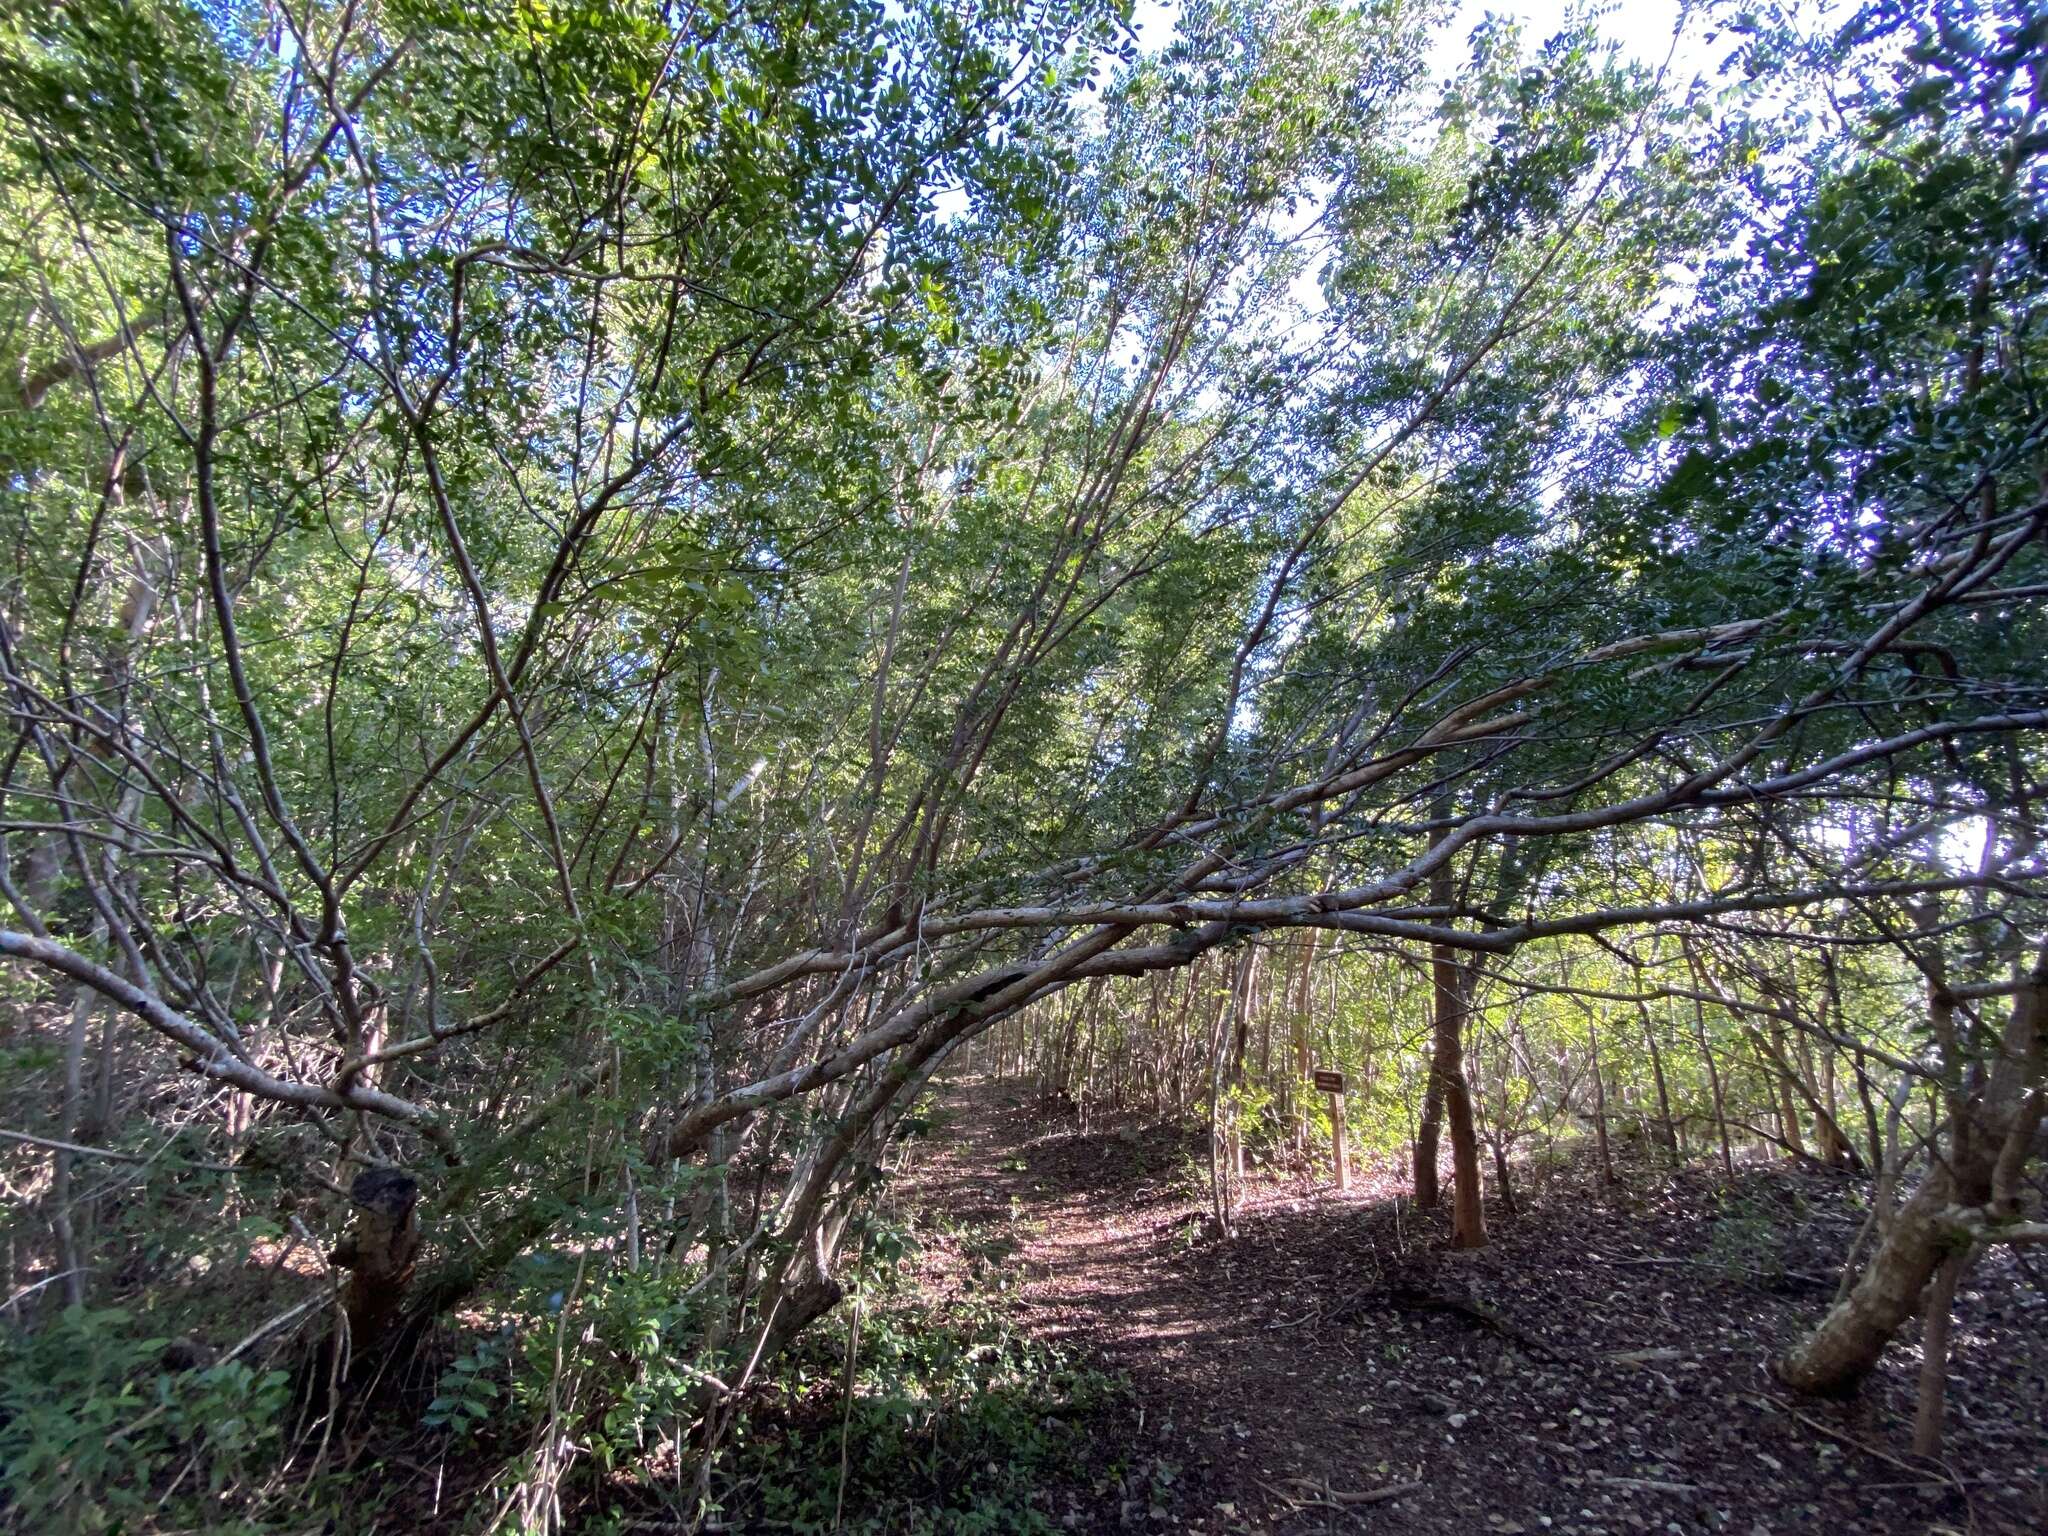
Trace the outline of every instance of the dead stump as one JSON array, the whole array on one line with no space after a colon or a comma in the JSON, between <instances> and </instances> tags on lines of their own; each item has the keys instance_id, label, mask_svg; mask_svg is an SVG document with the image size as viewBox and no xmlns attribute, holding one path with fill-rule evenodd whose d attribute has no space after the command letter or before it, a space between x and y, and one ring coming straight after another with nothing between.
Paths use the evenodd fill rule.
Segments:
<instances>
[{"instance_id":1,"label":"dead stump","mask_svg":"<svg viewBox=\"0 0 2048 1536\"><path fill-rule=\"evenodd\" d=\"M359 1365L374 1361L381 1351L415 1273L420 1244L417 1220L418 1182L409 1174L394 1168L369 1168L357 1176L349 1189L354 1215L351 1232L330 1256L330 1264L350 1271L341 1299L348 1323L350 1354Z\"/></svg>"}]
</instances>

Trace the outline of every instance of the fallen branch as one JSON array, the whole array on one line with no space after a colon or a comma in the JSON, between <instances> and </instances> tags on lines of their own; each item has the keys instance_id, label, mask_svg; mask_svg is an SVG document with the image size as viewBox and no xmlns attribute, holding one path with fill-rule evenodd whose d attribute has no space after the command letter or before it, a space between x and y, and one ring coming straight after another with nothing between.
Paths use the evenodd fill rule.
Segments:
<instances>
[{"instance_id":1,"label":"fallen branch","mask_svg":"<svg viewBox=\"0 0 2048 1536\"><path fill-rule=\"evenodd\" d=\"M1663 1480L1628 1477L1601 1473L1592 1473L1592 1480L1606 1486L1674 1494L1687 1494L1711 1490L1716 1485L1684 1483Z\"/></svg>"},{"instance_id":2,"label":"fallen branch","mask_svg":"<svg viewBox=\"0 0 2048 1536\"><path fill-rule=\"evenodd\" d=\"M1607 1363L1622 1365L1639 1365L1677 1361L1685 1358L1685 1353L1678 1348L1650 1348L1609 1353L1604 1357Z\"/></svg>"},{"instance_id":3,"label":"fallen branch","mask_svg":"<svg viewBox=\"0 0 2048 1536\"><path fill-rule=\"evenodd\" d=\"M1301 1498L1260 1480L1260 1485L1288 1503L1291 1508L1359 1508L1390 1501L1421 1491L1426 1485L1421 1479L1389 1485L1377 1489L1354 1492L1335 1490L1326 1482L1318 1483L1306 1478L1292 1477L1282 1480L1290 1485L1307 1489L1317 1497Z\"/></svg>"},{"instance_id":4,"label":"fallen branch","mask_svg":"<svg viewBox=\"0 0 2048 1536\"><path fill-rule=\"evenodd\" d=\"M1932 1480L1947 1481L1967 1501L1968 1496L1963 1480L1944 1463L1933 1460L1932 1465L1939 1473L1939 1478L1929 1479L1925 1466L1918 1466L1828 1424L1783 1401L1761 1394L1752 1394L1750 1400L1765 1408L1784 1412L1813 1430L1924 1481Z\"/></svg>"},{"instance_id":5,"label":"fallen branch","mask_svg":"<svg viewBox=\"0 0 2048 1536\"><path fill-rule=\"evenodd\" d=\"M1398 1310L1438 1312L1459 1317L1498 1334L1531 1354L1554 1361L1566 1359L1556 1349L1525 1331L1492 1308L1470 1300L1446 1296L1409 1285L1394 1285L1361 1292L1341 1304L1331 1315L1332 1321L1345 1322L1367 1308L1376 1307Z\"/></svg>"}]
</instances>

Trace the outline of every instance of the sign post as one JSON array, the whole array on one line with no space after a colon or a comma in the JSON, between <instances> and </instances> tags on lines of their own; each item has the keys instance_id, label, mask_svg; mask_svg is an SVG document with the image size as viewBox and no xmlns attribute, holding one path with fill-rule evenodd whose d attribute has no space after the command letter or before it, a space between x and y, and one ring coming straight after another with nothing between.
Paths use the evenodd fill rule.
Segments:
<instances>
[{"instance_id":1,"label":"sign post","mask_svg":"<svg viewBox=\"0 0 2048 1536\"><path fill-rule=\"evenodd\" d=\"M1344 1192L1350 1189L1350 1173L1348 1163L1348 1141L1345 1112L1346 1079L1340 1071L1316 1070L1313 1074L1314 1086L1329 1095L1333 1138L1334 1165L1337 1191Z\"/></svg>"}]
</instances>

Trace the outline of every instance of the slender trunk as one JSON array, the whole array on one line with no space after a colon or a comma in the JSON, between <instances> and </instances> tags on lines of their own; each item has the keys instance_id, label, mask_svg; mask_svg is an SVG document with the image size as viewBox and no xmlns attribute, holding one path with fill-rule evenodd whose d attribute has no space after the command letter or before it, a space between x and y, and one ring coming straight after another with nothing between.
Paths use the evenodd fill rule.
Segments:
<instances>
[{"instance_id":1,"label":"slender trunk","mask_svg":"<svg viewBox=\"0 0 2048 1536\"><path fill-rule=\"evenodd\" d=\"M1413 1182L1415 1202L1419 1209L1434 1209L1440 1204L1439 1142L1447 1079L1446 1060L1455 1058L1458 1043L1448 1036L1453 1017L1455 956L1446 946L1436 945L1430 949L1431 1003L1431 1055L1424 1096L1415 1136ZM1452 872L1447 862L1431 874L1428 893L1431 905L1441 910L1449 908L1454 896ZM1434 809L1440 814L1444 808L1441 801Z\"/></svg>"},{"instance_id":2,"label":"slender trunk","mask_svg":"<svg viewBox=\"0 0 2048 1536\"><path fill-rule=\"evenodd\" d=\"M1509 1164L1504 1144L1498 1135L1490 1138L1490 1148L1502 1205L1510 1217L1519 1217L1519 1211L1510 1180Z\"/></svg>"},{"instance_id":3,"label":"slender trunk","mask_svg":"<svg viewBox=\"0 0 2048 1536\"><path fill-rule=\"evenodd\" d=\"M1920 1373L1913 1438L1914 1454L1937 1459L1942 1453L1945 1396L1952 1310L1958 1285L1968 1263L1969 1254L1956 1251L1943 1260L1928 1293L1922 1335L1923 1360Z\"/></svg>"},{"instance_id":4,"label":"slender trunk","mask_svg":"<svg viewBox=\"0 0 2048 1536\"><path fill-rule=\"evenodd\" d=\"M1294 1118L1295 1147L1297 1155L1307 1152L1311 1097L1306 1087L1312 1068L1309 1035L1309 1020L1313 964L1318 935L1312 928L1305 936L1298 987L1291 1013L1291 1023L1295 1057Z\"/></svg>"},{"instance_id":5,"label":"slender trunk","mask_svg":"<svg viewBox=\"0 0 2048 1536\"><path fill-rule=\"evenodd\" d=\"M1459 1248L1483 1247L1487 1240L1481 1195L1479 1155L1471 1100L1460 1059L1446 1089L1445 1108L1452 1141L1453 1169L1453 1246Z\"/></svg>"},{"instance_id":6,"label":"slender trunk","mask_svg":"<svg viewBox=\"0 0 2048 1536\"><path fill-rule=\"evenodd\" d=\"M1602 1185L1610 1187L1616 1183L1609 1139L1606 1094L1597 1023L1589 1012L1589 1042L1595 1113L1594 1118L1596 1145Z\"/></svg>"},{"instance_id":7,"label":"slender trunk","mask_svg":"<svg viewBox=\"0 0 2048 1536\"><path fill-rule=\"evenodd\" d=\"M1798 1161L1806 1155L1794 1093L1792 1073L1784 1051L1784 1031L1782 1025L1773 1024L1768 1037L1758 1035L1760 1043L1768 1038L1768 1051L1759 1052L1772 1060L1767 1068L1774 1082L1781 1137L1786 1147L1787 1155Z\"/></svg>"},{"instance_id":8,"label":"slender trunk","mask_svg":"<svg viewBox=\"0 0 2048 1536\"><path fill-rule=\"evenodd\" d=\"M1270 1083L1272 1078L1273 1034L1273 1010L1269 1007L1262 1007L1259 1012L1260 1026L1260 1041L1258 1055L1258 1074L1262 1083ZM1281 995L1285 996L1287 978L1283 975L1280 989Z\"/></svg>"},{"instance_id":9,"label":"slender trunk","mask_svg":"<svg viewBox=\"0 0 2048 1536\"><path fill-rule=\"evenodd\" d=\"M1239 978L1234 974L1208 1033L1209 1057L1209 1158L1213 1211L1219 1235L1227 1237L1232 1233L1232 1212L1227 1117L1222 1101L1225 1084L1227 1055L1230 1045Z\"/></svg>"},{"instance_id":10,"label":"slender trunk","mask_svg":"<svg viewBox=\"0 0 2048 1536\"><path fill-rule=\"evenodd\" d=\"M1639 1003L1638 1008L1643 1034L1652 1068L1659 1113L1658 1139L1674 1167L1680 1162L1678 1139L1661 1053L1647 1005Z\"/></svg>"},{"instance_id":11,"label":"slender trunk","mask_svg":"<svg viewBox=\"0 0 2048 1536\"><path fill-rule=\"evenodd\" d=\"M120 1059L120 1038L113 1009L102 1010L94 1090L90 1140L104 1140L115 1128L115 1091Z\"/></svg>"},{"instance_id":12,"label":"slender trunk","mask_svg":"<svg viewBox=\"0 0 2048 1536\"><path fill-rule=\"evenodd\" d=\"M1750 1038L1760 1057L1764 1059L1781 1095L1779 1113L1782 1124L1789 1128L1783 1142L1789 1156L1804 1158L1806 1154L1799 1137L1798 1118L1793 1096L1803 1099L1814 1120L1816 1145L1820 1159L1832 1166L1860 1166L1860 1157L1810 1083L1810 1059L1804 1072L1786 1052L1783 1031L1775 1029L1770 1036L1752 1028Z\"/></svg>"},{"instance_id":13,"label":"slender trunk","mask_svg":"<svg viewBox=\"0 0 2048 1536\"><path fill-rule=\"evenodd\" d=\"M1222 1137L1220 1097L1221 1077L1221 1059L1219 1051L1212 1056L1208 1149L1208 1156L1213 1215L1219 1234L1227 1236L1229 1231L1229 1210L1221 1148Z\"/></svg>"},{"instance_id":14,"label":"slender trunk","mask_svg":"<svg viewBox=\"0 0 2048 1536\"><path fill-rule=\"evenodd\" d=\"M1338 1192L1348 1192L1351 1186L1346 1107L1347 1094L1331 1094L1329 1098L1332 1132L1332 1148L1334 1181Z\"/></svg>"},{"instance_id":15,"label":"slender trunk","mask_svg":"<svg viewBox=\"0 0 2048 1536\"><path fill-rule=\"evenodd\" d=\"M1294 1133L1297 1155L1305 1153L1308 1147L1310 1112L1312 1096L1307 1087L1312 1067L1310 1037L1310 1020L1315 956L1319 940L1318 930L1310 929L1304 933L1299 974L1290 1011L1295 1070L1292 1096Z\"/></svg>"},{"instance_id":16,"label":"slender trunk","mask_svg":"<svg viewBox=\"0 0 2048 1536\"><path fill-rule=\"evenodd\" d=\"M50 1199L53 1225L66 1305L82 1305L86 1294L83 1256L76 1232L73 1193L74 1153L61 1149L54 1152ZM65 1046L63 1083L58 1138L74 1144L80 1138L83 1096L83 1061L93 1002L97 994L81 985L74 996Z\"/></svg>"},{"instance_id":17,"label":"slender trunk","mask_svg":"<svg viewBox=\"0 0 2048 1536\"><path fill-rule=\"evenodd\" d=\"M1870 1154L1869 1167L1882 1171L1885 1161L1885 1149L1875 1105L1870 1091L1867 1059L1859 1052L1854 1066L1857 1094L1864 1112L1866 1133Z\"/></svg>"},{"instance_id":18,"label":"slender trunk","mask_svg":"<svg viewBox=\"0 0 2048 1536\"><path fill-rule=\"evenodd\" d=\"M1234 1094L1229 1118L1231 1175L1241 1182L1244 1174L1244 1142L1241 1101L1237 1093L1245 1083L1252 1011L1255 1006L1261 951L1254 946L1246 950L1236 994L1228 1082Z\"/></svg>"},{"instance_id":19,"label":"slender trunk","mask_svg":"<svg viewBox=\"0 0 2048 1536\"><path fill-rule=\"evenodd\" d=\"M1474 979L1470 965L1460 963L1452 949L1433 945L1431 963L1435 1011L1434 1039L1431 1066L1431 1092L1438 1097L1450 1134L1453 1165L1453 1246L1463 1248L1483 1246L1486 1240L1479 1179L1479 1160L1471 1097L1463 1059L1463 1031ZM1436 1186L1437 1132L1425 1106L1425 1120L1417 1136L1417 1203L1424 1208L1433 1207L1441 1196ZM1424 1199L1425 1176L1429 1198Z\"/></svg>"},{"instance_id":20,"label":"slender trunk","mask_svg":"<svg viewBox=\"0 0 2048 1536\"><path fill-rule=\"evenodd\" d=\"M1733 1181L1732 1151L1728 1132L1724 1093L1717 1065L1706 1033L1703 1006L1696 997L1694 1003L1697 1042L1709 1081L1720 1159L1725 1179Z\"/></svg>"},{"instance_id":21,"label":"slender trunk","mask_svg":"<svg viewBox=\"0 0 2048 1536\"><path fill-rule=\"evenodd\" d=\"M1805 1032L1800 1030L1797 1041L1797 1064L1800 1070L1802 1096L1809 1100L1814 1114L1814 1139L1817 1156L1830 1167L1847 1167L1852 1151L1835 1118L1835 1106L1832 1079L1832 1058L1823 1050L1821 1057L1821 1067L1817 1067L1813 1047Z\"/></svg>"},{"instance_id":22,"label":"slender trunk","mask_svg":"<svg viewBox=\"0 0 2048 1536\"><path fill-rule=\"evenodd\" d=\"M1840 1102L1836 1052L1831 1044L1822 1044L1819 1055L1820 1069L1819 1092L1826 1111L1825 1125L1830 1140L1829 1161L1839 1166L1848 1166L1855 1155L1840 1120Z\"/></svg>"},{"instance_id":23,"label":"slender trunk","mask_svg":"<svg viewBox=\"0 0 2048 1536\"><path fill-rule=\"evenodd\" d=\"M105 1134L111 1107L113 1059L110 1020L103 1035L99 1092L109 1108L88 1131L85 1121L84 1058L96 994L82 986L74 997L65 1046L60 1138L72 1142ZM145 556L131 578L119 613L124 645L109 664L107 684L118 705L122 732L140 739L141 731L128 714L129 653L142 642L155 610L159 593ZM50 1200L66 1304L81 1305L86 1297L84 1257L77 1236L73 1186L74 1154L59 1150L54 1157ZM135 820L141 799L141 784L129 781L117 799L116 824L125 828ZM102 854L102 876L110 893L121 881L123 844L112 844ZM91 927L96 940L107 936L105 917L96 917ZM113 476L120 496L119 456Z\"/></svg>"},{"instance_id":24,"label":"slender trunk","mask_svg":"<svg viewBox=\"0 0 2048 1536\"><path fill-rule=\"evenodd\" d=\"M1433 1033L1433 1049L1424 1096L1414 1137L1413 1152L1413 1183L1415 1203L1419 1209L1435 1209L1440 1202L1438 1162L1443 1100Z\"/></svg>"}]
</instances>

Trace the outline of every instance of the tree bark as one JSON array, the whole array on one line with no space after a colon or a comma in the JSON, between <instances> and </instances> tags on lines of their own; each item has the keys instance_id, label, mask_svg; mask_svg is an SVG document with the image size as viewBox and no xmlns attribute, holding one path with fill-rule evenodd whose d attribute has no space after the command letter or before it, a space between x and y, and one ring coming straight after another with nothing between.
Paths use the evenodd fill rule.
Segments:
<instances>
[{"instance_id":1,"label":"tree bark","mask_svg":"<svg viewBox=\"0 0 2048 1536\"><path fill-rule=\"evenodd\" d=\"M1756 1036L1761 1046L1767 1042L1768 1049L1759 1051L1771 1059L1766 1069L1773 1077L1782 1137L1790 1158L1802 1161L1806 1154L1794 1093L1792 1071L1784 1051L1784 1026L1773 1023L1767 1036L1760 1031Z\"/></svg>"},{"instance_id":2,"label":"tree bark","mask_svg":"<svg viewBox=\"0 0 2048 1536\"><path fill-rule=\"evenodd\" d=\"M1420 1210L1434 1210L1440 1203L1438 1163L1443 1104L1437 1042L1441 1026L1433 1024L1432 1055L1413 1147L1413 1183L1415 1204Z\"/></svg>"},{"instance_id":3,"label":"tree bark","mask_svg":"<svg viewBox=\"0 0 2048 1536\"><path fill-rule=\"evenodd\" d=\"M1601 1058L1597 1023L1589 1013L1589 1045L1594 1101L1594 1121L1596 1145L1602 1185L1611 1188L1616 1182L1609 1137L1605 1084Z\"/></svg>"},{"instance_id":4,"label":"tree bark","mask_svg":"<svg viewBox=\"0 0 2048 1536\"><path fill-rule=\"evenodd\" d=\"M1502 1204L1510 1218L1518 1218L1520 1214L1510 1179L1510 1167L1505 1147L1497 1136L1491 1140L1490 1147Z\"/></svg>"},{"instance_id":5,"label":"tree bark","mask_svg":"<svg viewBox=\"0 0 2048 1536\"><path fill-rule=\"evenodd\" d=\"M418 1183L412 1176L394 1168L371 1168L356 1176L349 1191L355 1218L351 1232L330 1257L330 1263L351 1273L341 1298L348 1322L350 1354L359 1362L376 1358L402 1307L416 1268L420 1242L417 1218Z\"/></svg>"},{"instance_id":6,"label":"tree bark","mask_svg":"<svg viewBox=\"0 0 2048 1536\"><path fill-rule=\"evenodd\" d=\"M1433 946L1431 962L1435 1012L1429 1094L1438 1098L1450 1133L1453 1165L1453 1247L1464 1248L1484 1246L1486 1238L1481 1196L1479 1155L1469 1084L1465 1071L1463 1030L1474 981L1473 969L1445 946ZM1429 1118L1427 1101L1416 1144L1417 1205L1432 1208L1440 1197L1436 1184L1437 1130ZM1424 1199L1425 1172L1430 1198Z\"/></svg>"},{"instance_id":7,"label":"tree bark","mask_svg":"<svg viewBox=\"0 0 2048 1536\"><path fill-rule=\"evenodd\" d=\"M1984 1094L1972 1105L1962 1106L1963 1123L1952 1130L1949 1156L1937 1157L1917 1189L1893 1217L1858 1280L1805 1339L1774 1362L1778 1377L1795 1390L1819 1394L1842 1394L1853 1390L1872 1370L1898 1329L1920 1312L1929 1281L1961 1242L1951 1210L2017 1207L2017 1173L2043 1120L2043 1064L2048 1057L2048 987L2039 966L2015 998L1998 1054L1987 1073Z\"/></svg>"},{"instance_id":8,"label":"tree bark","mask_svg":"<svg viewBox=\"0 0 2048 1536\"><path fill-rule=\"evenodd\" d=\"M1446 982L1455 975L1456 954L1439 944L1430 950L1430 971L1432 982L1431 1057L1413 1148L1413 1185L1416 1208L1430 1211L1440 1204L1439 1148L1446 1089L1446 1032L1451 1023L1454 991ZM1432 873L1429 884L1430 902L1439 909L1450 907L1454 895L1452 872L1447 862ZM1450 1056L1455 1059L1458 1042L1449 1042ZM1436 809L1440 814L1444 807L1440 801Z\"/></svg>"},{"instance_id":9,"label":"tree bark","mask_svg":"<svg viewBox=\"0 0 2048 1536\"><path fill-rule=\"evenodd\" d=\"M1724 1093L1718 1069L1706 1031L1703 1005L1695 998L1694 1005L1697 1042L1709 1081L1720 1158L1725 1180L1732 1182L1734 1175Z\"/></svg>"},{"instance_id":10,"label":"tree bark","mask_svg":"<svg viewBox=\"0 0 2048 1536\"><path fill-rule=\"evenodd\" d=\"M1678 1135L1660 1049L1647 1005L1638 1002L1639 1018L1653 1072L1653 1080L1659 1111L1657 1141L1664 1149L1672 1166L1677 1167L1681 1160Z\"/></svg>"},{"instance_id":11,"label":"tree bark","mask_svg":"<svg viewBox=\"0 0 2048 1536\"><path fill-rule=\"evenodd\" d=\"M1453 1163L1453 1247L1464 1249L1484 1246L1487 1240L1481 1194L1479 1153L1470 1094L1464 1075L1461 1053L1446 1091L1446 1116L1451 1134Z\"/></svg>"},{"instance_id":12,"label":"tree bark","mask_svg":"<svg viewBox=\"0 0 2048 1536\"><path fill-rule=\"evenodd\" d=\"M1295 1082L1293 1093L1295 1150L1298 1155L1305 1153L1308 1145L1309 1114L1313 1096L1305 1089L1312 1069L1309 1030L1312 974L1319 935L1317 930L1310 929L1305 932L1301 950L1298 983L1290 1012L1290 1017L1295 1058Z\"/></svg>"},{"instance_id":13,"label":"tree bark","mask_svg":"<svg viewBox=\"0 0 2048 1536\"><path fill-rule=\"evenodd\" d=\"M1942 1452L1944 1412L1952 1310L1958 1285L1969 1260L1966 1252L1956 1252L1945 1259L1938 1270L1927 1300L1922 1336L1923 1358L1919 1381L1913 1441L1914 1454L1937 1459Z\"/></svg>"}]
</instances>

